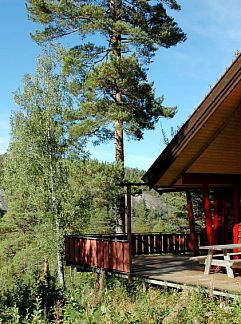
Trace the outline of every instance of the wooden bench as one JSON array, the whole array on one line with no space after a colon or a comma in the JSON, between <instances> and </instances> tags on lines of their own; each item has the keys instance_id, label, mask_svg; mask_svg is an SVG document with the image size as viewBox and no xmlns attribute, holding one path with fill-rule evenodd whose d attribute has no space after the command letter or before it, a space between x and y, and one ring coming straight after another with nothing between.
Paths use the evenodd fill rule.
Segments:
<instances>
[{"instance_id":1,"label":"wooden bench","mask_svg":"<svg viewBox=\"0 0 241 324\"><path fill-rule=\"evenodd\" d=\"M207 259L207 255L201 255L197 256L194 256L189 258L190 261L197 261L201 264L205 264L205 260ZM231 256L236 256L241 255L241 252L233 252L228 254ZM222 257L224 260L224 254L215 254L214 253L213 258L216 257ZM241 258L240 260L236 259L232 259L229 261L233 261L238 264L241 263Z\"/></svg>"},{"instance_id":2,"label":"wooden bench","mask_svg":"<svg viewBox=\"0 0 241 324\"><path fill-rule=\"evenodd\" d=\"M209 274L210 272L211 266L217 266L226 268L227 274L229 278L234 278L233 268L241 268L241 259L233 258L234 257L240 255L241 255L241 252L227 252L230 250L241 249L241 244L222 244L224 245L219 245L201 246L200 249L207 250L208 250L208 254L199 256L191 257L190 259L194 261L198 261L201 263L205 264L204 274ZM216 251L221 251L224 253L219 254L215 254Z\"/></svg>"}]
</instances>

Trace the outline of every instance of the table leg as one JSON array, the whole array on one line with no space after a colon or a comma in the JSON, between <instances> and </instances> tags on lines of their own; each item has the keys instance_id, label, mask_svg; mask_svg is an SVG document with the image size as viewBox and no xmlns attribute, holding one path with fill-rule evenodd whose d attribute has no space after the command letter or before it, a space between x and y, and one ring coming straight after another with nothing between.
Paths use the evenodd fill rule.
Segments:
<instances>
[{"instance_id":1,"label":"table leg","mask_svg":"<svg viewBox=\"0 0 241 324\"><path fill-rule=\"evenodd\" d=\"M213 252L213 250L209 250L208 253L205 266L204 274L209 274L210 272L211 265L213 257L214 250Z\"/></svg>"},{"instance_id":2,"label":"table leg","mask_svg":"<svg viewBox=\"0 0 241 324\"><path fill-rule=\"evenodd\" d=\"M230 265L230 256L228 252L226 251L228 250L223 250L225 263L227 274L229 278L234 278L234 275L233 270Z\"/></svg>"}]
</instances>

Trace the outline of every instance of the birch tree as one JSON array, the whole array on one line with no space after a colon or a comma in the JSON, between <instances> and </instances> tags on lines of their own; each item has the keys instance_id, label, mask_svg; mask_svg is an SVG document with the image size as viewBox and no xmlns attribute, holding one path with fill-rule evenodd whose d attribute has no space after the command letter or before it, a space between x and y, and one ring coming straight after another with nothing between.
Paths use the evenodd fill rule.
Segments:
<instances>
[{"instance_id":1,"label":"birch tree","mask_svg":"<svg viewBox=\"0 0 241 324\"><path fill-rule=\"evenodd\" d=\"M66 196L68 171L65 160L74 146L70 139L68 127L63 116L73 108L73 101L68 92L66 78L59 73L58 58L58 50L51 50L45 50L44 54L38 59L36 74L32 76L28 75L24 76L23 89L15 93L15 101L20 107L19 111L14 113L12 117L12 128L10 145L6 156L4 181L8 198L9 210L17 216L16 224L21 224L23 231L28 227L34 226L40 222L50 222L52 227L45 229L52 232L54 248L56 252L58 276L61 289L64 290L63 254L64 215L63 206ZM21 209L21 199L23 207Z\"/></svg>"}]
</instances>

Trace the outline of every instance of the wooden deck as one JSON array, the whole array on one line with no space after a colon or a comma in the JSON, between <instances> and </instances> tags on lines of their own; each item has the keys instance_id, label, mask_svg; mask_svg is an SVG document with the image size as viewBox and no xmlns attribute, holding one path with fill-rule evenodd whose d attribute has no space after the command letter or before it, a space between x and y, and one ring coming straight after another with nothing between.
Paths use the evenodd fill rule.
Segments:
<instances>
[{"instance_id":1,"label":"wooden deck","mask_svg":"<svg viewBox=\"0 0 241 324\"><path fill-rule=\"evenodd\" d=\"M204 288L215 295L221 295L235 294L233 295L241 294L241 273L236 273L235 278L228 278L225 270L221 272L213 272L208 275L204 275L204 265L199 265L199 262L190 261L188 256L173 256L167 255L165 256L138 256L134 257L132 265L133 277L140 277L151 283L158 285L162 285L176 288L186 286L192 288L196 288L200 287Z\"/></svg>"},{"instance_id":2,"label":"wooden deck","mask_svg":"<svg viewBox=\"0 0 241 324\"><path fill-rule=\"evenodd\" d=\"M241 299L241 273L239 268L239 273L234 271L235 278L229 278L224 270L214 273L214 272L204 276L204 265L201 265L197 262L189 260L192 255L189 246L189 235L175 234L151 233L153 234L132 234L132 257L130 257L129 248L129 243L124 237L108 236L99 235L98 237L78 235L70 235L65 237L65 257L66 265L76 267L78 271L94 271L98 272L105 270L106 274L136 280L140 279L151 284L176 288L200 289L200 287L206 290L209 294L232 297L236 298L238 294Z\"/></svg>"}]
</instances>

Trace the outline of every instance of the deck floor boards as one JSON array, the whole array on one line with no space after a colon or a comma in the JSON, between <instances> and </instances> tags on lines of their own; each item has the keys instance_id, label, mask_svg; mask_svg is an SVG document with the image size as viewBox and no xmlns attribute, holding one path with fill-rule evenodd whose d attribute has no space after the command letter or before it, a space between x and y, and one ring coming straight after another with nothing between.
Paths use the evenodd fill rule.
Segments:
<instances>
[{"instance_id":1,"label":"deck floor boards","mask_svg":"<svg viewBox=\"0 0 241 324\"><path fill-rule=\"evenodd\" d=\"M228 278L224 268L222 272L211 273L208 275L204 275L204 265L199 265L199 262L190 261L188 256L173 256L167 255L165 256L138 256L133 259L132 267L133 275L135 275L162 282L170 282L182 285L195 286L231 293L241 293L241 273L235 273L235 278Z\"/></svg>"}]
</instances>

